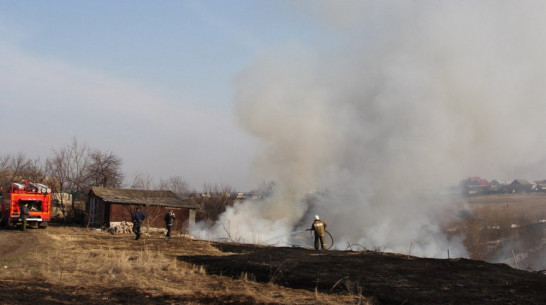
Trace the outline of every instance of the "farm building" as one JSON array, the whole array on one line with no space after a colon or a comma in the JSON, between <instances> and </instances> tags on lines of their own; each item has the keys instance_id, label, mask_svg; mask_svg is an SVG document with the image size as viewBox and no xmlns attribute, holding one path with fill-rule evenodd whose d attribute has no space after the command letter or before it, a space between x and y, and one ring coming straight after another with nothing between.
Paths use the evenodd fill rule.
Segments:
<instances>
[{"instance_id":1,"label":"farm building","mask_svg":"<svg viewBox=\"0 0 546 305\"><path fill-rule=\"evenodd\" d=\"M508 192L508 186L506 183L502 183L496 180L492 180L490 183L489 188L490 193L504 193Z\"/></svg>"},{"instance_id":2,"label":"farm building","mask_svg":"<svg viewBox=\"0 0 546 305\"><path fill-rule=\"evenodd\" d=\"M188 232L190 227L194 225L195 221L195 213L197 206L192 203L187 199L180 198L171 191L159 190L112 189L101 187L92 187L89 193L89 198L86 204L87 217L86 221L91 226L112 226L117 225L124 221L131 222L131 216L138 205L146 216L146 218L143 225L156 228L164 228L165 224L164 217L169 210L173 210L176 216L176 220L173 226L174 231Z\"/></svg>"},{"instance_id":3,"label":"farm building","mask_svg":"<svg viewBox=\"0 0 546 305\"><path fill-rule=\"evenodd\" d=\"M509 186L510 190L514 193L529 192L533 190L536 186L535 184L524 179L515 179Z\"/></svg>"},{"instance_id":4,"label":"farm building","mask_svg":"<svg viewBox=\"0 0 546 305\"><path fill-rule=\"evenodd\" d=\"M487 180L479 177L470 177L460 182L460 185L462 188L465 195L476 195L486 193L489 188L490 184Z\"/></svg>"}]
</instances>

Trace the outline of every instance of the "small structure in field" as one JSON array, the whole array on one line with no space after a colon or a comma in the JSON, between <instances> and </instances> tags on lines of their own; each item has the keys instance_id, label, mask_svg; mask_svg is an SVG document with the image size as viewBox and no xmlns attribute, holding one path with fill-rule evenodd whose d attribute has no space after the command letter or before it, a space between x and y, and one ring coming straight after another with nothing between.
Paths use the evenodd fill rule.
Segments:
<instances>
[{"instance_id":1,"label":"small structure in field","mask_svg":"<svg viewBox=\"0 0 546 305\"><path fill-rule=\"evenodd\" d=\"M89 193L89 198L86 204L87 217L86 222L91 226L105 226L109 227L116 226L124 222L131 222L131 216L137 206L141 208L141 212L145 214L146 218L143 225L147 227L160 228L164 228L165 224L164 217L170 209L176 214L176 220L173 229L175 231L189 232L189 230L195 223L195 212L198 207L194 204L190 202L188 198L180 198L171 191L160 190L113 189L101 187L92 187Z\"/></svg>"},{"instance_id":2,"label":"small structure in field","mask_svg":"<svg viewBox=\"0 0 546 305\"><path fill-rule=\"evenodd\" d=\"M508 191L508 186L506 183L502 183L494 179L494 180L491 181L489 187L489 192L493 194L503 193L507 193Z\"/></svg>"},{"instance_id":3,"label":"small structure in field","mask_svg":"<svg viewBox=\"0 0 546 305\"><path fill-rule=\"evenodd\" d=\"M535 181L536 185L536 191L543 192L545 192L546 190L546 180L538 180L540 181Z\"/></svg>"},{"instance_id":4,"label":"small structure in field","mask_svg":"<svg viewBox=\"0 0 546 305\"><path fill-rule=\"evenodd\" d=\"M467 196L479 195L487 193L489 189L490 185L488 181L487 180L480 177L470 177L460 182L460 185L463 191L463 194Z\"/></svg>"},{"instance_id":5,"label":"small structure in field","mask_svg":"<svg viewBox=\"0 0 546 305\"><path fill-rule=\"evenodd\" d=\"M510 189L512 193L522 193L531 192L536 186L532 183L525 179L515 179L509 186Z\"/></svg>"}]
</instances>

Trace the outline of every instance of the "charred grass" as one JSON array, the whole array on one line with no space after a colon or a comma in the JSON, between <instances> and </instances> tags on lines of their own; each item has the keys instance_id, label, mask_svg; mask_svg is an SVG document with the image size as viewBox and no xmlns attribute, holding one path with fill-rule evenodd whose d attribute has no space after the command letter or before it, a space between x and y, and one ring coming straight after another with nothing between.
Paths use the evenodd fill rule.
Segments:
<instances>
[{"instance_id":1,"label":"charred grass","mask_svg":"<svg viewBox=\"0 0 546 305\"><path fill-rule=\"evenodd\" d=\"M149 236L137 241L133 240L132 235L112 235L92 230L77 228L51 227L46 230L30 230L25 238L30 237L37 241L34 247L18 257L2 260L0 271L0 290L4 292L0 300L0 304L98 304L301 304L371 304L358 295L350 293L332 294L327 291L292 289L277 285L273 282L263 283L256 282L252 274L242 273L237 276L228 276L207 274L204 266L181 261L176 257L198 255L222 256L226 254L213 247L207 241L197 241L179 236L167 243L161 236Z\"/></svg>"}]
</instances>

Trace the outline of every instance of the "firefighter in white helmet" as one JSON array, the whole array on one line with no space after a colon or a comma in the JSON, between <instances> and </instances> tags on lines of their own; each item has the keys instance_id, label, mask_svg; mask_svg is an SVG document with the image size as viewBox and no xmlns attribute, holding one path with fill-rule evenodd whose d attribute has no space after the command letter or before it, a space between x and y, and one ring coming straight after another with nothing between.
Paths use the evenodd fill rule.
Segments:
<instances>
[{"instance_id":1,"label":"firefighter in white helmet","mask_svg":"<svg viewBox=\"0 0 546 305\"><path fill-rule=\"evenodd\" d=\"M314 246L316 250L319 250L319 245L324 251L325 247L325 236L326 226L327 226L325 222L321 221L319 215L315 215L315 218L311 228L314 232L315 239Z\"/></svg>"}]
</instances>

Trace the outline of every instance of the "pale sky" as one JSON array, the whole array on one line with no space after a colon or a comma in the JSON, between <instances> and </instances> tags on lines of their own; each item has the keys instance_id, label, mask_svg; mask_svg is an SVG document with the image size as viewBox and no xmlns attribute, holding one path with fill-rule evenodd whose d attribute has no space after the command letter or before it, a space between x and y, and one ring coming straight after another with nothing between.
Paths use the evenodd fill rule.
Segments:
<instances>
[{"instance_id":1,"label":"pale sky","mask_svg":"<svg viewBox=\"0 0 546 305\"><path fill-rule=\"evenodd\" d=\"M198 190L205 182L229 186L242 191L250 190L262 182L249 179L248 172L257 141L239 128L233 113L234 80L260 53L283 45L320 43L322 33L312 26L312 20L290 1L20 1L0 0L0 104L3 116L0 121L1 155L24 152L29 157L45 159L75 138L81 143L103 151L111 151L122 158L127 181L137 173L147 174L157 179L180 176Z\"/></svg>"},{"instance_id":2,"label":"pale sky","mask_svg":"<svg viewBox=\"0 0 546 305\"><path fill-rule=\"evenodd\" d=\"M22 152L28 156L44 159L76 138L82 144L121 156L128 184L136 174L146 174L158 180L179 175L198 191L205 183L229 186L240 191L250 190L269 180L284 181L309 191L358 181L359 187L384 175L383 186L393 183L392 179L409 180L418 173L432 181L456 182L473 175L506 182L518 178L546 179L544 148L544 96L546 33L543 1L475 0L395 1L381 0L173 1L74 1L68 0L34 1L0 0L0 155Z\"/></svg>"}]
</instances>

